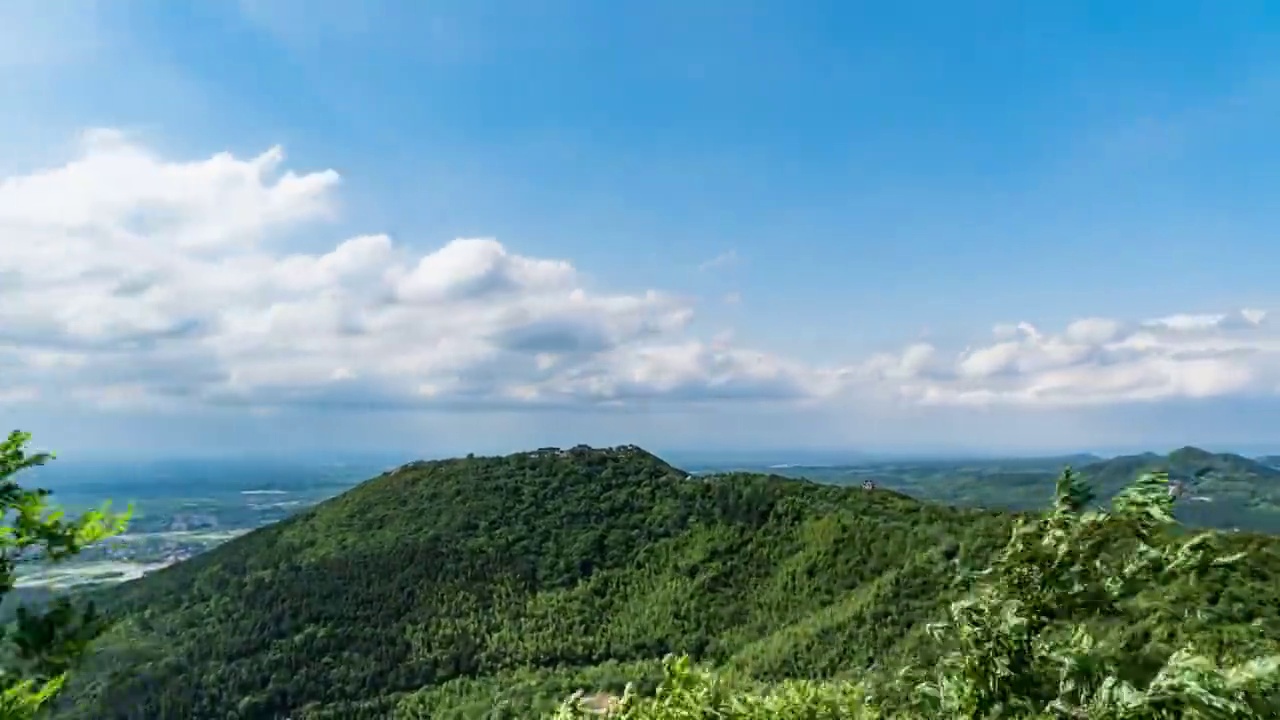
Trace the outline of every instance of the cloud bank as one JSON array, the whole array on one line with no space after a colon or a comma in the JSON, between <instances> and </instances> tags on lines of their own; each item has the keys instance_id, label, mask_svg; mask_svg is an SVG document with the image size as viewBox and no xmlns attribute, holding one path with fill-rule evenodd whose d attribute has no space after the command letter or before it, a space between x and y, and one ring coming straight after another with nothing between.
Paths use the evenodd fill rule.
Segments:
<instances>
[{"instance_id":1,"label":"cloud bank","mask_svg":"<svg viewBox=\"0 0 1280 720\"><path fill-rule=\"evenodd\" d=\"M973 406L998 405L1064 407L1237 396L1272 396L1280 389L1280 336L1273 316L1262 310L1248 309L1219 314L1185 314L1134 322L1105 318L1080 318L1056 333L1045 333L1028 323L995 327L993 343L967 349L953 358L942 359L934 347L926 344L914 345L901 354L876 357L870 364L884 380L897 380L902 397L924 404Z\"/></svg>"},{"instance_id":2,"label":"cloud bank","mask_svg":"<svg viewBox=\"0 0 1280 720\"><path fill-rule=\"evenodd\" d=\"M377 232L348 238L317 254L288 252L285 239L303 232L324 233L324 221L334 217L340 178L333 170L290 172L278 147L246 159L223 153L195 160L168 159L115 130L85 132L79 155L64 165L0 181L0 405L64 400L104 407L165 408L209 404L267 408L294 405L441 409L578 407L619 408L711 402L838 403L894 402L921 405L1073 406L1275 393L1280 386L1280 336L1271 315L1259 310L1135 321L1087 317L1051 333L1026 323L998 328L989 343L950 353L923 343L830 367L738 345L728 333L701 339L691 328L696 301L658 289L621 291L595 288L568 259L526 257L490 237L457 239L424 252Z\"/></svg>"},{"instance_id":3,"label":"cloud bank","mask_svg":"<svg viewBox=\"0 0 1280 720\"><path fill-rule=\"evenodd\" d=\"M655 290L627 293L593 291L568 260L523 257L490 238L459 239L417 256L385 235L373 234L344 239L323 255L282 252L276 239L333 216L339 176L329 170L297 174L282 170L283 152L277 147L249 159L222 154L196 161L168 161L112 130L86 132L81 155L62 167L4 180L0 185L0 357L5 367L0 393L7 401L64 395L85 402L117 404L201 402L265 405L304 403L397 407L532 406L751 398L796 399L822 393L830 373L775 357L688 336L692 301Z\"/></svg>"}]
</instances>

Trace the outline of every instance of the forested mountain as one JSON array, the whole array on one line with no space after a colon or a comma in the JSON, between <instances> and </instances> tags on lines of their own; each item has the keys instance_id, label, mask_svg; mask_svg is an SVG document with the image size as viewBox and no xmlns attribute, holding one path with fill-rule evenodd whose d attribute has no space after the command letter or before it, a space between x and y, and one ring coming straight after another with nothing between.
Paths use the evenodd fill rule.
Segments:
<instances>
[{"instance_id":1,"label":"forested mountain","mask_svg":"<svg viewBox=\"0 0 1280 720\"><path fill-rule=\"evenodd\" d=\"M1166 471L1171 479L1188 500L1178 506L1178 518L1187 525L1280 533L1280 470L1249 458L1229 453L1213 453L1196 447L1184 447L1163 456L1152 453L1119 457L1080 468L1080 472L1092 482L1101 497L1111 497L1141 473L1153 471Z\"/></svg>"},{"instance_id":2,"label":"forested mountain","mask_svg":"<svg viewBox=\"0 0 1280 720\"><path fill-rule=\"evenodd\" d=\"M1086 455L1052 458L887 462L856 466L778 468L779 474L830 483L859 485L868 480L882 487L891 488L920 499L965 506L1022 511L1043 509L1051 499L1054 478L1064 465L1070 465L1091 481L1101 500L1108 500L1144 472L1166 471L1186 500L1175 509L1178 519L1189 526L1280 533L1280 468L1235 454L1213 453L1192 446L1163 455L1151 452L1102 460Z\"/></svg>"},{"instance_id":3,"label":"forested mountain","mask_svg":"<svg viewBox=\"0 0 1280 720\"><path fill-rule=\"evenodd\" d=\"M1280 470L1241 455L1229 453L1214 453L1195 447L1187 446L1163 455L1152 453L1117 457L1080 467L1083 473L1092 476L1101 493L1113 493L1131 482L1136 473L1156 468L1166 471L1173 480L1193 481L1199 478L1229 477L1242 481L1263 480L1280 483Z\"/></svg>"},{"instance_id":4,"label":"forested mountain","mask_svg":"<svg viewBox=\"0 0 1280 720\"><path fill-rule=\"evenodd\" d=\"M640 449L631 446L606 450L579 448L411 464L380 476L310 510L112 591L105 599L119 622L69 689L57 717L90 719L305 718L438 718L529 717L552 708L574 690L619 692L628 680L652 687L661 675L663 655L682 652L743 682L891 673L910 660L928 663L939 651L925 631L966 588L959 571L985 567L1008 540L1014 515L924 503L889 490L842 487L747 473L692 477ZM1172 649L1191 636L1232 655L1274 649L1280 641L1280 544L1268 537L1242 533L1224 538L1229 547L1251 551L1241 567L1216 570L1196 584L1151 587L1116 616L1084 618L1116 642ZM1159 624L1148 603L1188 610L1178 624Z\"/></svg>"}]
</instances>

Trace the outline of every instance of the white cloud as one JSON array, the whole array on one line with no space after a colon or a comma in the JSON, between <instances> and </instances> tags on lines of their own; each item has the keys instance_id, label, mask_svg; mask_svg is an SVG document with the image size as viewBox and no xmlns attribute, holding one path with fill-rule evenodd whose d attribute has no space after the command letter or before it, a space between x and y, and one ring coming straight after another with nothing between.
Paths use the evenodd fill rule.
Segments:
<instances>
[{"instance_id":1,"label":"white cloud","mask_svg":"<svg viewBox=\"0 0 1280 720\"><path fill-rule=\"evenodd\" d=\"M1185 314L1133 323L1101 318L1074 320L1059 334L1044 333L1028 323L999 326L993 332L995 343L962 351L952 362L932 365L919 371L899 370L897 377L907 378L900 388L903 395L926 404L963 405L1081 406L1189 398L1193 399L1239 395L1271 395L1280 390L1280 330L1265 311L1249 309L1224 314ZM906 359L922 353L918 346L899 356L882 357L864 367L878 371L908 365Z\"/></svg>"},{"instance_id":2,"label":"white cloud","mask_svg":"<svg viewBox=\"0 0 1280 720\"><path fill-rule=\"evenodd\" d=\"M97 130L84 133L82 158L57 169L5 180L0 186L0 222L10 227L58 234L67 239L85 231L110 233L116 243L149 246L160 242L169 249L216 249L225 243L250 248L265 232L306 219L322 217L329 207L328 194L339 178L333 170L300 177L289 172L268 182L283 159L283 152L277 146L246 162L222 153L202 163L167 163L129 141L116 130ZM98 240L87 233L74 242L74 247ZM47 248L48 253L66 249L56 241Z\"/></svg>"},{"instance_id":3,"label":"white cloud","mask_svg":"<svg viewBox=\"0 0 1280 720\"><path fill-rule=\"evenodd\" d=\"M384 234L351 237L321 255L289 254L273 243L274 238L331 215L339 178L335 172L282 173L283 152L276 147L248 160L221 153L199 161L168 161L114 130L86 133L80 156L61 167L0 181L0 343L11 370L0 400L30 399L34 387L49 395L106 406L241 403L258 407L296 403L457 407L747 398L797 398L833 390L830 373L736 347L704 343L688 334L691 301L655 289L630 294L592 291L569 261L520 256L493 239L459 239L418 256Z\"/></svg>"},{"instance_id":4,"label":"white cloud","mask_svg":"<svg viewBox=\"0 0 1280 720\"><path fill-rule=\"evenodd\" d=\"M592 289L569 260L522 256L492 238L458 239L424 253L376 232L349 238L318 254L289 253L278 240L332 216L340 177L332 171L283 172L284 153L277 147L249 159L223 154L189 162L164 158L116 131L87 132L77 157L60 167L0 181L0 405L67 401L107 407L175 408L227 403L260 410L291 405L448 408L579 406L650 408L659 403L747 400L827 402L831 408L865 408L882 400L928 405L1054 407L1276 393L1280 388L1280 336L1272 315L1252 309L1222 314L1185 314L1134 322L1095 317L1076 320L1057 333L1024 322L995 328L992 342L953 354L924 341L840 367L821 367L739 345L728 332L701 339L692 330L692 300L658 290L623 292Z\"/></svg>"},{"instance_id":5,"label":"white cloud","mask_svg":"<svg viewBox=\"0 0 1280 720\"><path fill-rule=\"evenodd\" d=\"M739 257L736 250L729 250L722 253L701 263L697 268L701 271L707 271L719 268L728 267L738 263Z\"/></svg>"}]
</instances>

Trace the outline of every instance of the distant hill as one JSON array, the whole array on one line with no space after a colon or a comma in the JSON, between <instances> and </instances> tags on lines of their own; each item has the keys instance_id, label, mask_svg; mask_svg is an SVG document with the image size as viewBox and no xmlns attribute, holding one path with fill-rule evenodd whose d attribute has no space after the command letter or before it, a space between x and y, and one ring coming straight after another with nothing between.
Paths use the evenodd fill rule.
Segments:
<instances>
[{"instance_id":1,"label":"distant hill","mask_svg":"<svg viewBox=\"0 0 1280 720\"><path fill-rule=\"evenodd\" d=\"M1104 492L1113 492L1131 480L1135 473L1158 469L1169 472L1172 479L1193 482L1202 477L1231 477L1243 480L1275 481L1280 480L1280 470L1255 460L1237 454L1225 453L1214 453L1195 447L1187 446L1163 456L1150 452L1138 455L1122 456L1080 467L1081 471L1089 475L1100 485Z\"/></svg>"},{"instance_id":2,"label":"distant hill","mask_svg":"<svg viewBox=\"0 0 1280 720\"><path fill-rule=\"evenodd\" d=\"M1214 453L1195 447L1184 447L1162 456L1152 453L1119 457L1078 468L1095 485L1100 496L1109 498L1139 473L1157 470L1168 472L1172 481L1184 484L1186 501L1178 505L1177 512L1180 520L1190 525L1280 533L1280 470L1243 456L1229 453Z\"/></svg>"},{"instance_id":3,"label":"distant hill","mask_svg":"<svg viewBox=\"0 0 1280 720\"><path fill-rule=\"evenodd\" d=\"M448 718L490 718L505 702L504 718L535 717L577 689L618 692L630 679L651 688L663 654L677 651L751 681L893 671L909 659L928 663L936 650L924 630L963 590L957 570L983 567L1009 536L1012 515L925 503L890 490L832 486L748 472L694 477L635 446L609 449L549 449L506 456L414 463L391 471L298 515L106 593L102 598L120 623L72 686L57 717L105 720ZM1215 613L1188 612L1186 622L1168 632L1149 627L1140 603L1125 617L1096 619L1115 633L1176 645L1188 637L1231 637L1236 645L1280 642L1280 604L1268 601L1280 583L1280 552L1274 539L1240 534L1228 541L1255 551L1247 565L1190 588L1152 588L1146 601L1176 602Z\"/></svg>"},{"instance_id":4,"label":"distant hill","mask_svg":"<svg viewBox=\"0 0 1280 720\"><path fill-rule=\"evenodd\" d=\"M1087 454L1043 458L923 460L822 467L787 467L772 470L785 476L841 485L860 485L866 481L924 500L959 505L1023 511L1045 508L1051 499L1054 478L1069 465L1090 479L1100 502L1105 502L1140 473L1163 469L1186 489L1186 501L1175 510L1181 521L1194 526L1280 533L1280 468L1232 453L1213 453L1189 446L1165 455L1147 453L1103 459Z\"/></svg>"}]
</instances>

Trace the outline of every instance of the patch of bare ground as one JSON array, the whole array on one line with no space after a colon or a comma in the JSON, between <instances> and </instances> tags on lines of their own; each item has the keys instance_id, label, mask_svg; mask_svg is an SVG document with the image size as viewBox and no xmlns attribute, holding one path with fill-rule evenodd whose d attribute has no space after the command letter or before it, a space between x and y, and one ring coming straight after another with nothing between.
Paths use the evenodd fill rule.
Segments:
<instances>
[{"instance_id":1,"label":"patch of bare ground","mask_svg":"<svg viewBox=\"0 0 1280 720\"><path fill-rule=\"evenodd\" d=\"M582 707L588 711L600 715L608 715L616 708L621 698L619 696L606 692L602 692L589 693L583 694L579 701Z\"/></svg>"}]
</instances>

